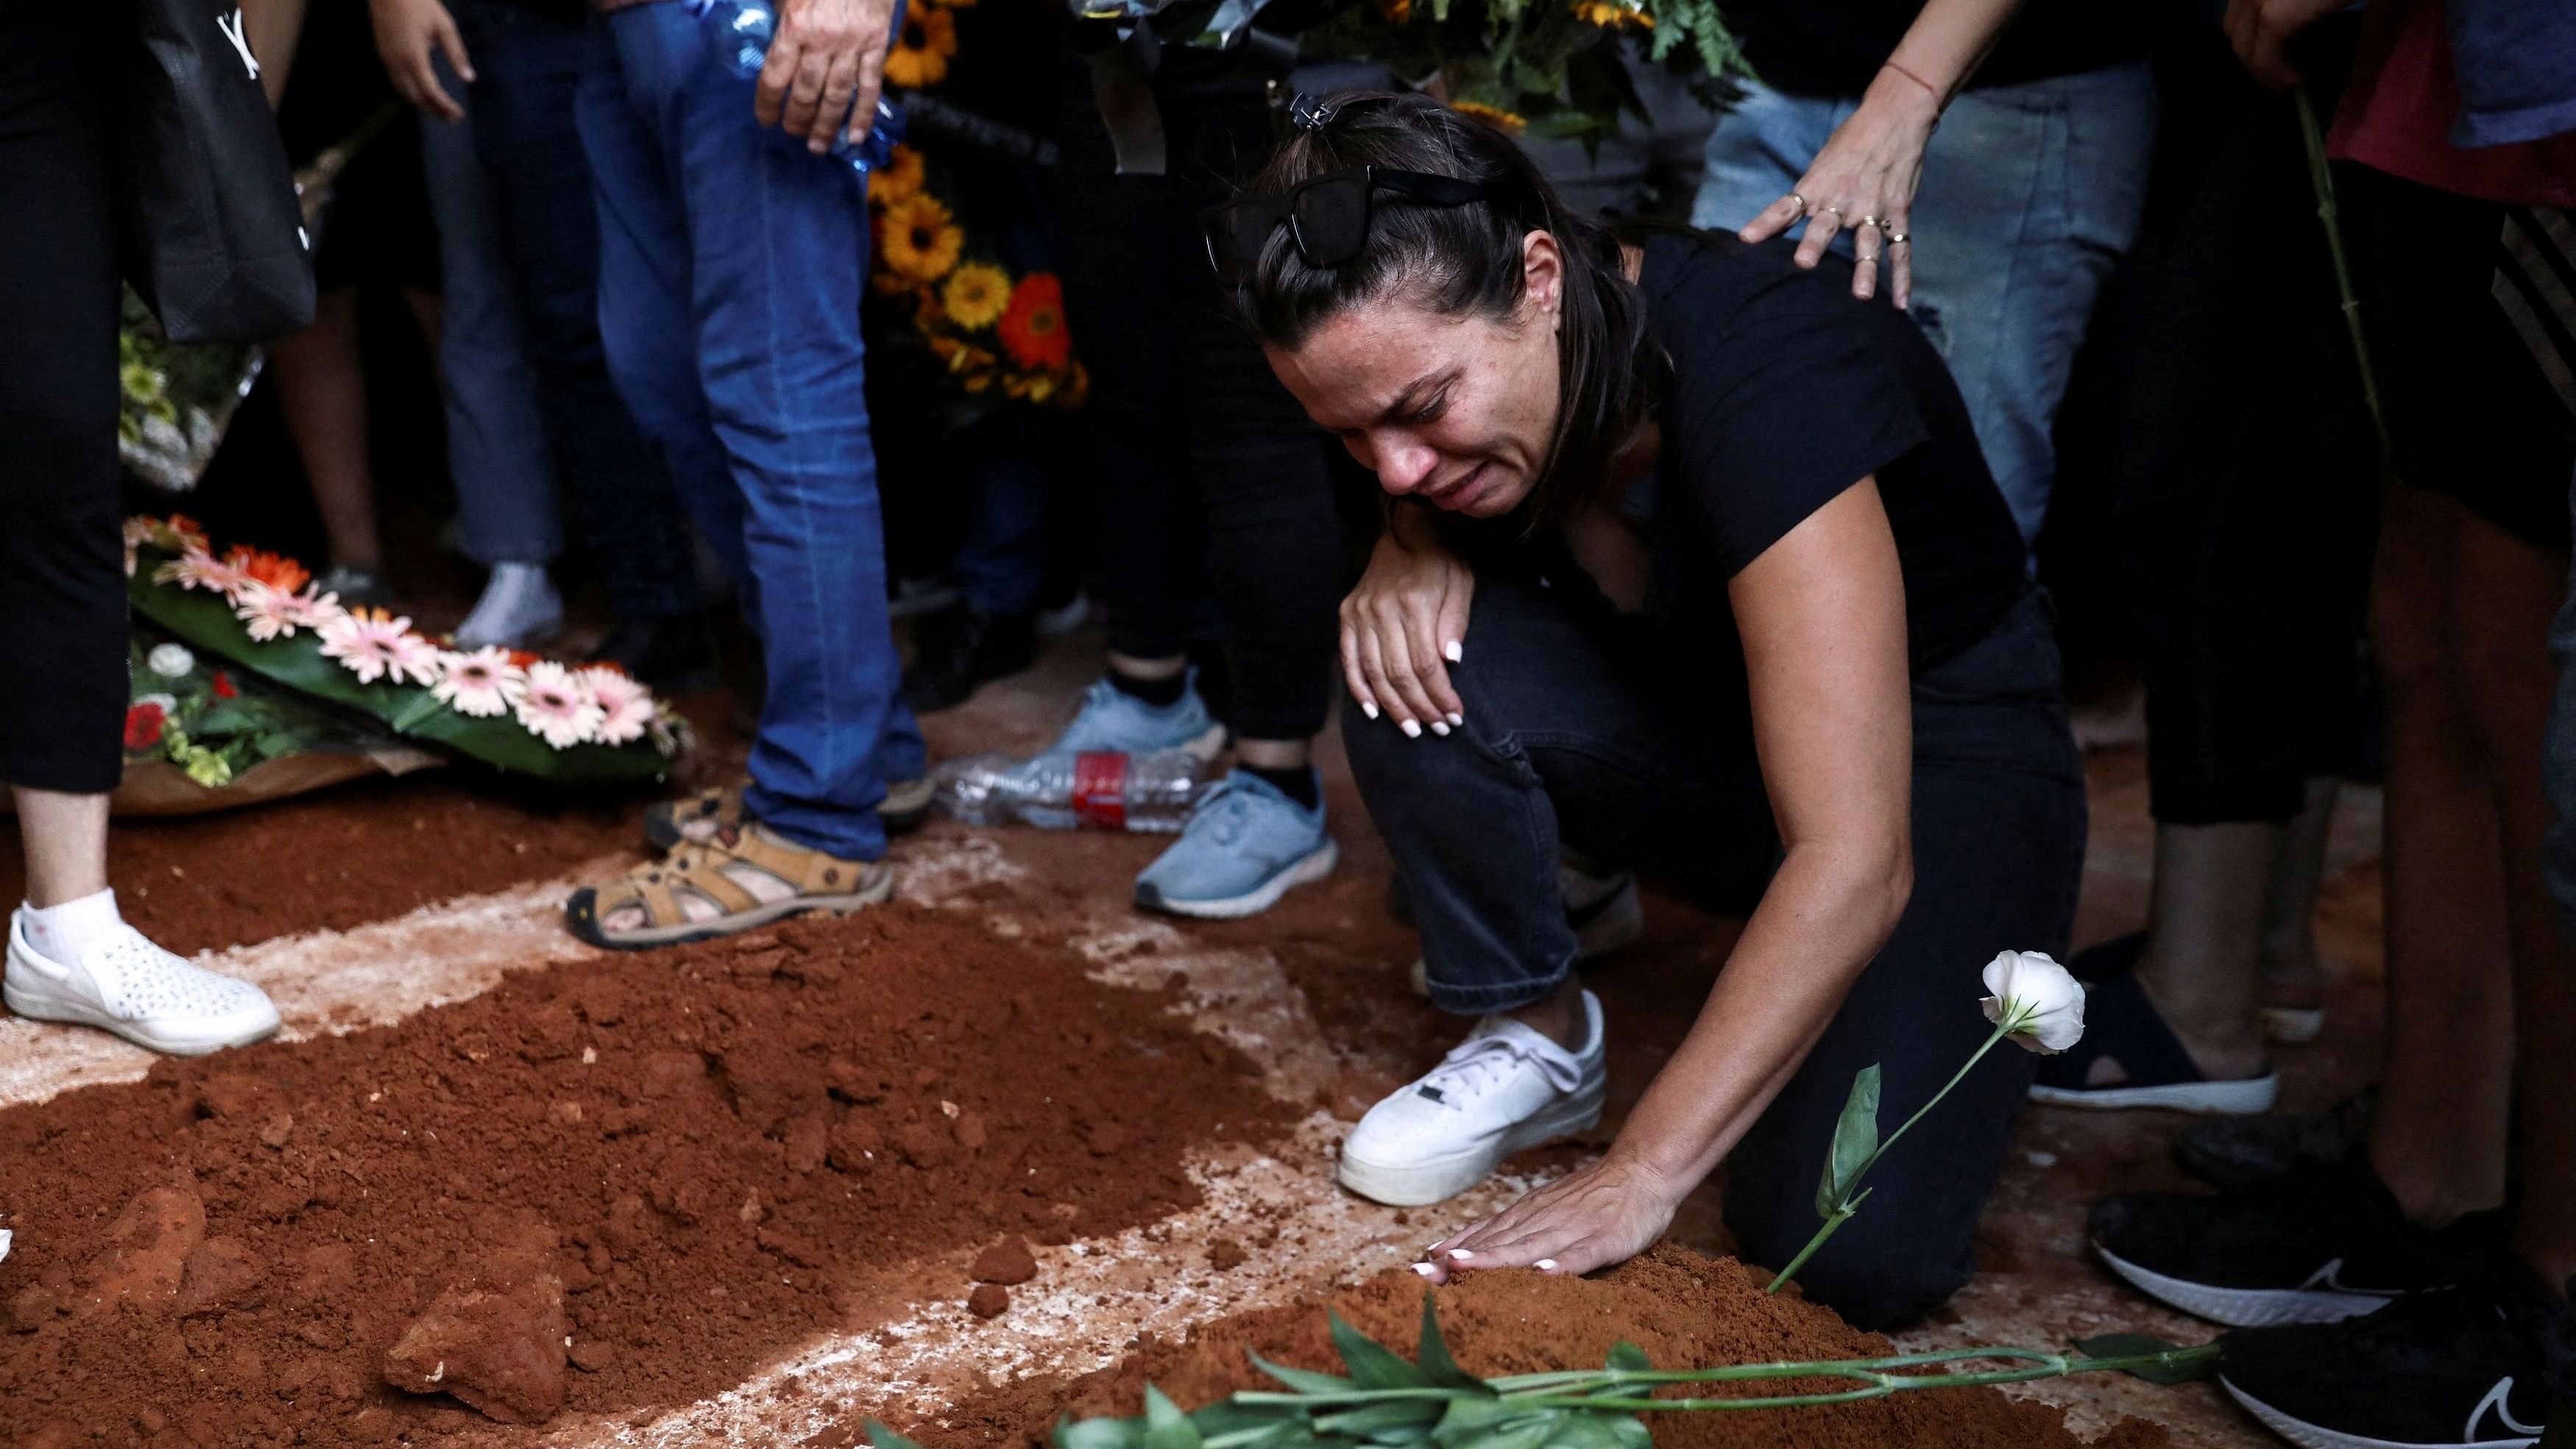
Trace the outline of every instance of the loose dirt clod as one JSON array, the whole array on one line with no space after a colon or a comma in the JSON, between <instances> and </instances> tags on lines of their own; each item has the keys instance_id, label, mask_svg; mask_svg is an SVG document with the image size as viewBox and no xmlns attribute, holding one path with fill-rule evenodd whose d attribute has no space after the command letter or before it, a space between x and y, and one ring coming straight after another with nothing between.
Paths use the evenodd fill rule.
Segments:
<instances>
[{"instance_id":1,"label":"loose dirt clod","mask_svg":"<svg viewBox=\"0 0 2576 1449\"><path fill-rule=\"evenodd\" d=\"M1033 1253L1024 1239L1015 1235L984 1250L974 1261L969 1274L975 1282L986 1284L1015 1285L1026 1283L1037 1275L1038 1265Z\"/></svg>"},{"instance_id":2,"label":"loose dirt clod","mask_svg":"<svg viewBox=\"0 0 2576 1449\"><path fill-rule=\"evenodd\" d=\"M1007 1289L995 1284L979 1284L972 1292L967 1301L968 1310L980 1319L993 1319L1007 1311L1011 1300Z\"/></svg>"},{"instance_id":3,"label":"loose dirt clod","mask_svg":"<svg viewBox=\"0 0 2576 1449\"><path fill-rule=\"evenodd\" d=\"M1248 1260L1249 1254L1240 1244L1229 1238L1219 1238L1209 1243L1208 1260L1211 1267L1219 1271L1230 1271Z\"/></svg>"},{"instance_id":4,"label":"loose dirt clod","mask_svg":"<svg viewBox=\"0 0 2576 1449\"><path fill-rule=\"evenodd\" d=\"M467 1278L448 1285L384 1354L385 1382L410 1393L427 1394L446 1392L501 1422L532 1425L549 1420L564 1404L571 1325L564 1306L564 1282L556 1263L557 1242L553 1230L535 1221L520 1221L501 1229L506 1235Z\"/></svg>"}]
</instances>

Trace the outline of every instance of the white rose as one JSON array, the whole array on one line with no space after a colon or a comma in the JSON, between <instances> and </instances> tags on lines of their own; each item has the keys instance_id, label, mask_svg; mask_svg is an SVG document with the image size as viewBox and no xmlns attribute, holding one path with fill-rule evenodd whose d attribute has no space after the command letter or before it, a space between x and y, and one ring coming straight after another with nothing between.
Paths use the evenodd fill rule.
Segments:
<instances>
[{"instance_id":1,"label":"white rose","mask_svg":"<svg viewBox=\"0 0 2576 1449\"><path fill-rule=\"evenodd\" d=\"M2046 953L2003 951L1983 969L1983 982L1990 994L1980 1003L1987 1020L2007 1029L2016 1043L2035 1052L2054 1054L2073 1046L2082 1036L2085 988Z\"/></svg>"},{"instance_id":2,"label":"white rose","mask_svg":"<svg viewBox=\"0 0 2576 1449\"><path fill-rule=\"evenodd\" d=\"M183 677L192 671L195 665L193 653L183 645L175 642L166 642L156 646L148 653L146 663L150 671L165 678L175 679Z\"/></svg>"}]
</instances>

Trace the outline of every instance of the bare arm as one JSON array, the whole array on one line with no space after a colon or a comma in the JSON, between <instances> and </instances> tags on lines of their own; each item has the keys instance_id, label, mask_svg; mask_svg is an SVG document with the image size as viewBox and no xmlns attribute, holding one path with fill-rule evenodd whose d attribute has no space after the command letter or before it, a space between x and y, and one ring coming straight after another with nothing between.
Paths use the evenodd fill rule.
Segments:
<instances>
[{"instance_id":1,"label":"bare arm","mask_svg":"<svg viewBox=\"0 0 2576 1449\"><path fill-rule=\"evenodd\" d=\"M306 10L305 0L240 0L246 41L260 67L260 80L272 110L281 103L295 57Z\"/></svg>"},{"instance_id":2,"label":"bare arm","mask_svg":"<svg viewBox=\"0 0 2576 1449\"><path fill-rule=\"evenodd\" d=\"M1808 217L1796 256L1799 266L1813 267L1841 228L1853 228L1855 253L1864 264L1856 268L1853 293L1865 298L1874 294L1881 248L1888 259L1892 300L1901 308L1911 300L1910 212L1932 127L2019 7L2023 0L1929 0L1862 96L1860 107L1833 133L1791 192L1758 214L1739 234L1747 241L1763 241Z\"/></svg>"},{"instance_id":3,"label":"bare arm","mask_svg":"<svg viewBox=\"0 0 2576 1449\"><path fill-rule=\"evenodd\" d=\"M1660 1236L1680 1199L1715 1167L1784 1086L1896 924L1910 893L1911 701L1902 580L1893 539L1873 478L1864 480L1812 515L1738 574L1729 587L1750 678L1755 742L1787 853L1686 1038L1644 1096L1603 1160L1529 1196L1503 1214L1433 1245L1435 1275L1457 1268L1540 1266L1546 1271L1582 1273L1632 1257Z\"/></svg>"}]
</instances>

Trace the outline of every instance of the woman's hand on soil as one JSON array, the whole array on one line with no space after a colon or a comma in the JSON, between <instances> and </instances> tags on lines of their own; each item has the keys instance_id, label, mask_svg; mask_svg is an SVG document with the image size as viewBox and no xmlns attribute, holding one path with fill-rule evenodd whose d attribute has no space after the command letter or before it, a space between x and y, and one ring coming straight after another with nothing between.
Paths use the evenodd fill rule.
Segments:
<instances>
[{"instance_id":1,"label":"woman's hand on soil","mask_svg":"<svg viewBox=\"0 0 2576 1449\"><path fill-rule=\"evenodd\" d=\"M1840 230L1851 229L1856 259L1852 291L1863 300L1875 294L1881 254L1888 263L1891 301L1901 309L1910 303L1912 247L1908 235L1911 203L1919 184L1925 149L1939 113L1939 98L1919 82L1883 69L1856 111L1834 131L1790 193L1773 202L1738 232L1743 241L1757 243L1778 235L1804 218L1808 222L1795 254L1796 265L1810 269L1819 262Z\"/></svg>"},{"instance_id":2,"label":"woman's hand on soil","mask_svg":"<svg viewBox=\"0 0 2576 1449\"><path fill-rule=\"evenodd\" d=\"M1631 1259L1658 1240L1670 1224L1684 1190L1645 1164L1612 1154L1526 1196L1504 1212L1433 1244L1415 1270L1431 1282L1444 1282L1456 1272L1500 1268L1532 1268L1545 1273L1578 1275Z\"/></svg>"},{"instance_id":3,"label":"woman's hand on soil","mask_svg":"<svg viewBox=\"0 0 2576 1449\"><path fill-rule=\"evenodd\" d=\"M1342 661L1349 690L1372 720L1382 712L1409 736L1419 736L1425 727L1442 736L1463 720L1463 704L1447 677L1446 662L1460 661L1474 587L1473 574L1455 555L1434 543L1401 543L1390 533L1379 539L1365 573L1340 607Z\"/></svg>"}]
</instances>

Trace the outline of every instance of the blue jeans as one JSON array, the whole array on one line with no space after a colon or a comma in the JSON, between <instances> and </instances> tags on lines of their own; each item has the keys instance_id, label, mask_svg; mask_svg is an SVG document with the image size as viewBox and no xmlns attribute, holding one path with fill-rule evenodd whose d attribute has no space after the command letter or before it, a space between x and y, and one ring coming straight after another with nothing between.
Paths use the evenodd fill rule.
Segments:
<instances>
[{"instance_id":1,"label":"blue jeans","mask_svg":"<svg viewBox=\"0 0 2576 1449\"><path fill-rule=\"evenodd\" d=\"M766 654L768 690L744 799L749 813L786 838L847 860L883 856L885 833L875 812L889 780L916 777L925 767L925 743L898 695L899 666L889 624L880 502L865 399L860 310L869 238L863 186L846 164L755 123L751 84L718 68L694 19L677 3L652 3L620 10L593 24L578 100L579 127L594 175L600 222L600 322L611 374L645 432L659 444L683 500L734 579Z\"/></svg>"},{"instance_id":2,"label":"blue jeans","mask_svg":"<svg viewBox=\"0 0 2576 1449\"><path fill-rule=\"evenodd\" d=\"M482 173L488 175L534 373L533 399L544 420L544 432L571 483L584 540L595 555L619 618L646 621L694 612L704 604L679 500L659 454L640 429L609 377L599 326L599 230L591 177L572 109L588 50L585 24L498 0L457 0L453 11L477 68L469 120ZM550 466L529 508L555 512L554 477Z\"/></svg>"},{"instance_id":3,"label":"blue jeans","mask_svg":"<svg viewBox=\"0 0 2576 1449\"><path fill-rule=\"evenodd\" d=\"M1023 615L1036 610L1045 584L1048 471L1045 463L1031 448L1026 425L1005 415L983 421L959 440L967 454L968 483L973 491L973 510L967 533L953 559L953 569L969 609L993 616Z\"/></svg>"},{"instance_id":4,"label":"blue jeans","mask_svg":"<svg viewBox=\"0 0 2576 1449\"><path fill-rule=\"evenodd\" d=\"M512 279L495 187L476 151L476 88L462 85L440 59L439 78L451 97L468 108L468 118L451 124L424 115L419 123L426 184L438 234L442 286L438 364L444 396L448 463L457 498L460 545L466 556L487 568L500 563L547 565L560 553L561 536L554 475L515 284Z\"/></svg>"},{"instance_id":5,"label":"blue jeans","mask_svg":"<svg viewBox=\"0 0 2576 1449\"><path fill-rule=\"evenodd\" d=\"M1544 999L1567 978L1576 946L1556 883L1561 849L1653 874L1731 914L1749 913L1781 855L1741 696L1729 702L1670 668L1680 637L1635 628L1572 603L1580 589L1479 572L1462 664L1450 666L1466 719L1449 737L1403 738L1392 723L1344 710L1344 740L1362 797L1401 873L1416 915L1433 1004L1461 1015L1507 1010ZM1930 1098L1988 1034L1976 1008L1981 968L2004 948L2063 953L2071 928L2085 842L2086 808L2081 766L2062 703L2051 609L2036 590L1983 640L1913 681L1913 893L1891 937L1853 986L1799 1069L1729 1156L1724 1213L1750 1262L1783 1265L1815 1230L1814 1188L1854 1074L1880 1063L1891 1122ZM1885 1212L1862 1212L1801 1273L1806 1294L1870 1329L1927 1313L1969 1279L1976 1222L2002 1162L2035 1059L2008 1049L1990 1055L1875 1171Z\"/></svg>"},{"instance_id":6,"label":"blue jeans","mask_svg":"<svg viewBox=\"0 0 2576 1449\"><path fill-rule=\"evenodd\" d=\"M2043 523L2054 476L2053 423L2100 288L2135 237L2144 200L2155 124L2155 86L2148 66L2139 64L1961 93L1931 137L1911 219L1914 289L1910 312L1945 358L1969 411L1991 470L2029 543ZM1857 109L1857 98L1797 97L1749 82L1742 104L1722 115L1711 137L1693 224L1732 231L1790 191L1834 130ZM1847 232L1835 244L1849 255Z\"/></svg>"}]
</instances>

